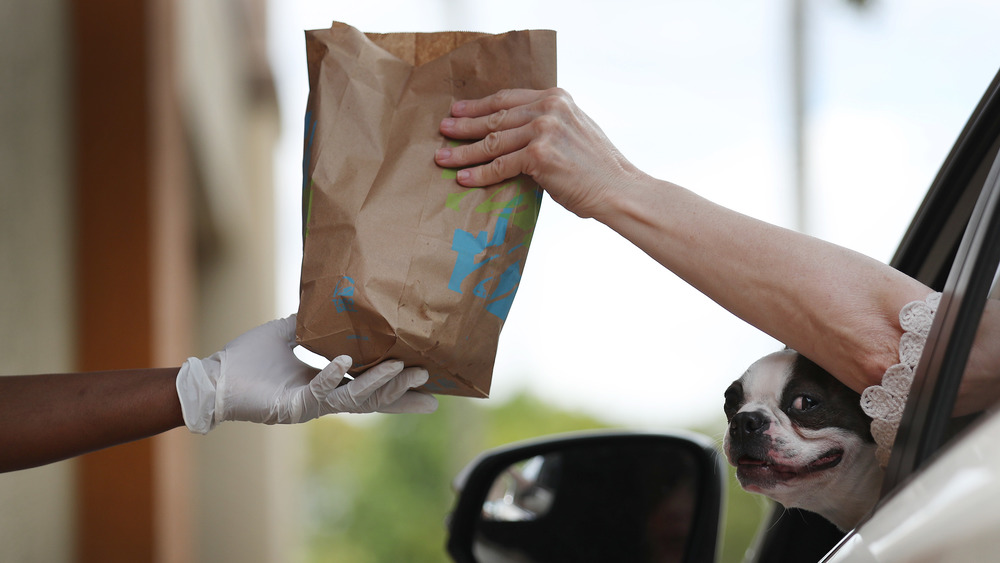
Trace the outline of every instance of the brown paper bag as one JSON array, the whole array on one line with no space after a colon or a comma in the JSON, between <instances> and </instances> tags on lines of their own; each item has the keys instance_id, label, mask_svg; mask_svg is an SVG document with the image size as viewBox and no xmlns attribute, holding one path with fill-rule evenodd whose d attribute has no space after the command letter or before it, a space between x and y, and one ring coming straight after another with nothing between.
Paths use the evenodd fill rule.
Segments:
<instances>
[{"instance_id":1,"label":"brown paper bag","mask_svg":"<svg viewBox=\"0 0 1000 563\"><path fill-rule=\"evenodd\" d=\"M555 33L551 31L522 31L496 35L463 32L433 33L364 34L347 25L335 22L329 30L306 31L310 92L307 105L304 156L304 246L297 334L299 344L328 358L347 353L355 360L354 374L386 359L398 359L431 372L426 389L434 393L488 397L499 334L520 281L542 196L536 184L526 176L484 189L464 189L455 182L455 171L436 166L433 151L450 143L437 129L455 100L480 98L503 88L547 88L555 86Z\"/></svg>"}]
</instances>

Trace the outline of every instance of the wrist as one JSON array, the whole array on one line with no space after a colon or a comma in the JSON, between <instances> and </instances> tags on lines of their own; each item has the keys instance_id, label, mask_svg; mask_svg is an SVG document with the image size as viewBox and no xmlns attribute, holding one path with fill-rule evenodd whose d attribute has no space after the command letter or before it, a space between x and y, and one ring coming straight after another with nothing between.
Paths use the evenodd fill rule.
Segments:
<instances>
[{"instance_id":1,"label":"wrist","mask_svg":"<svg viewBox=\"0 0 1000 563\"><path fill-rule=\"evenodd\" d=\"M664 209L666 202L673 198L668 192L682 188L668 182L657 179L641 173L636 173L613 185L604 190L604 196L601 205L595 207L592 217L624 235L638 225L660 226L669 209Z\"/></svg>"},{"instance_id":2,"label":"wrist","mask_svg":"<svg viewBox=\"0 0 1000 563\"><path fill-rule=\"evenodd\" d=\"M176 388L185 425L193 433L206 434L220 422L217 412L217 383L221 365L217 356L214 355L206 359L190 358L181 366L176 379Z\"/></svg>"}]
</instances>

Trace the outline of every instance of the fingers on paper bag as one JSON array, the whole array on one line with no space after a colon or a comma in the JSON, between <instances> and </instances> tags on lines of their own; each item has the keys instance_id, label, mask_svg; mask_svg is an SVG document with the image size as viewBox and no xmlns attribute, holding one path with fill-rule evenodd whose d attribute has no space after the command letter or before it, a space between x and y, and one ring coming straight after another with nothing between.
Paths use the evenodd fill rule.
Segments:
<instances>
[{"instance_id":1,"label":"fingers on paper bag","mask_svg":"<svg viewBox=\"0 0 1000 563\"><path fill-rule=\"evenodd\" d=\"M342 390L347 396L344 400L349 402L348 410L354 410L364 404L376 391L401 372L404 367L403 362L398 360L387 360L376 365L359 375Z\"/></svg>"},{"instance_id":2,"label":"fingers on paper bag","mask_svg":"<svg viewBox=\"0 0 1000 563\"><path fill-rule=\"evenodd\" d=\"M335 358L314 377L310 383L310 387L314 395L318 398L322 399L334 392L343 381L348 370L353 362L352 358L346 355L342 355Z\"/></svg>"},{"instance_id":3,"label":"fingers on paper bag","mask_svg":"<svg viewBox=\"0 0 1000 563\"><path fill-rule=\"evenodd\" d=\"M477 100L463 100L455 102L451 108L452 115L456 117L481 117L504 110L526 105L553 95L560 95L569 98L568 94L558 88L539 90L514 88L499 90L493 94Z\"/></svg>"},{"instance_id":4,"label":"fingers on paper bag","mask_svg":"<svg viewBox=\"0 0 1000 563\"><path fill-rule=\"evenodd\" d=\"M429 377L427 370L420 368L412 367L402 370L396 377L389 381L375 392L374 397L376 403L374 406L379 409L396 401L412 388L417 387L426 383Z\"/></svg>"},{"instance_id":5,"label":"fingers on paper bag","mask_svg":"<svg viewBox=\"0 0 1000 563\"><path fill-rule=\"evenodd\" d=\"M428 414L437 410L438 400L431 394L413 390L427 382L429 378L428 372L421 368L406 368L399 375L376 392L373 398L374 406L379 412L388 413L411 413Z\"/></svg>"}]
</instances>

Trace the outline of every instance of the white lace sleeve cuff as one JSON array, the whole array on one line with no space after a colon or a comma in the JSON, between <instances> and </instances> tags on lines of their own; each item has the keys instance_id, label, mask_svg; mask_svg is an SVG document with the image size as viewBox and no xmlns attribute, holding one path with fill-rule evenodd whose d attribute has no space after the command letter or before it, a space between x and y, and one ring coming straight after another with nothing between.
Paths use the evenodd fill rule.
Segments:
<instances>
[{"instance_id":1,"label":"white lace sleeve cuff","mask_svg":"<svg viewBox=\"0 0 1000 563\"><path fill-rule=\"evenodd\" d=\"M901 309L899 317L901 326L904 332L900 339L899 354L900 363L891 366L884 374L881 385L874 385L864 390L861 396L861 406L865 413L872 418L871 432L877 446L876 455L881 467L886 468L913 378L914 373L922 352L941 297L940 293L935 292L927 296L926 300L910 302Z\"/></svg>"}]
</instances>

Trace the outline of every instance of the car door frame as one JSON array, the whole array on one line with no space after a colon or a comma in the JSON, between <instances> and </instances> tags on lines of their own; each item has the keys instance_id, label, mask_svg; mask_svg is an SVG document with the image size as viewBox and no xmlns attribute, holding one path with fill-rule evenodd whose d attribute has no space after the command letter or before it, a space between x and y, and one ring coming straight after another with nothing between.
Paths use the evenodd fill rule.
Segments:
<instances>
[{"instance_id":1,"label":"car door frame","mask_svg":"<svg viewBox=\"0 0 1000 563\"><path fill-rule=\"evenodd\" d=\"M893 266L942 292L941 301L914 378L883 484L882 501L924 465L946 441L959 386L1000 259L1000 158L997 154L1000 143L1000 76L999 72L984 95L941 169L892 262ZM964 224L961 235L955 243L955 226ZM935 286L943 277L944 287ZM975 204L970 210L967 206L974 198Z\"/></svg>"}]
</instances>

